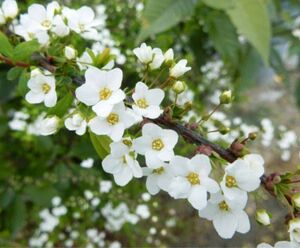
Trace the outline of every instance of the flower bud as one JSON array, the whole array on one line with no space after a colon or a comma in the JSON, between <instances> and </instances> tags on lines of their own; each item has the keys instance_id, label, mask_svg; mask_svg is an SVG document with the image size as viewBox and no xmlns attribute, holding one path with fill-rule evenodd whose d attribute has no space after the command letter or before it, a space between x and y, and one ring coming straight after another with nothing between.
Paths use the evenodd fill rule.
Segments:
<instances>
[{"instance_id":1,"label":"flower bud","mask_svg":"<svg viewBox=\"0 0 300 248\"><path fill-rule=\"evenodd\" d=\"M224 135L228 133L229 131L230 133L230 128L223 126L225 127L220 128L219 131L222 135Z\"/></svg>"},{"instance_id":2,"label":"flower bud","mask_svg":"<svg viewBox=\"0 0 300 248\"><path fill-rule=\"evenodd\" d=\"M232 102L233 98L232 99L232 94L231 90L226 90L228 91L225 91L221 94L219 98L220 102L220 104L228 104Z\"/></svg>"},{"instance_id":3,"label":"flower bud","mask_svg":"<svg viewBox=\"0 0 300 248\"><path fill-rule=\"evenodd\" d=\"M179 94L185 91L186 87L186 84L182 81L175 81L172 87L172 90L177 94Z\"/></svg>"},{"instance_id":4,"label":"flower bud","mask_svg":"<svg viewBox=\"0 0 300 248\"><path fill-rule=\"evenodd\" d=\"M174 59L174 54L173 49L169 48L171 49L169 49L164 53L164 57L165 63L169 63L173 61Z\"/></svg>"},{"instance_id":5,"label":"flower bud","mask_svg":"<svg viewBox=\"0 0 300 248\"><path fill-rule=\"evenodd\" d=\"M69 46L66 46L64 51L65 57L69 60L75 59L76 55L76 50L73 48Z\"/></svg>"},{"instance_id":6,"label":"flower bud","mask_svg":"<svg viewBox=\"0 0 300 248\"><path fill-rule=\"evenodd\" d=\"M248 136L250 140L255 140L257 137L257 133L253 132L251 134L250 132Z\"/></svg>"},{"instance_id":7,"label":"flower bud","mask_svg":"<svg viewBox=\"0 0 300 248\"><path fill-rule=\"evenodd\" d=\"M290 240L293 241L298 242L299 244L300 240L300 218L294 218L296 219L292 219L289 223L289 228L288 232L290 233Z\"/></svg>"},{"instance_id":8,"label":"flower bud","mask_svg":"<svg viewBox=\"0 0 300 248\"><path fill-rule=\"evenodd\" d=\"M257 210L256 213L256 220L259 224L263 225L267 226L265 225L270 225L270 216L265 209L259 209L261 210Z\"/></svg>"},{"instance_id":9,"label":"flower bud","mask_svg":"<svg viewBox=\"0 0 300 248\"><path fill-rule=\"evenodd\" d=\"M292 201L295 207L300 208L300 193L296 193L298 194L294 194L292 197Z\"/></svg>"}]
</instances>

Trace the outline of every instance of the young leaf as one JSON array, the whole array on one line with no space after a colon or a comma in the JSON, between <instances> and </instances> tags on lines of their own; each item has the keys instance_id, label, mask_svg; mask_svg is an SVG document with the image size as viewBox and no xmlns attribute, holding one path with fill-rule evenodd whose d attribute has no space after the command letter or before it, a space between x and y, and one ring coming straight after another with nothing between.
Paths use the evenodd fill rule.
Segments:
<instances>
[{"instance_id":1,"label":"young leaf","mask_svg":"<svg viewBox=\"0 0 300 248\"><path fill-rule=\"evenodd\" d=\"M25 68L18 67L14 67L10 69L7 74L7 79L11 81L16 80L22 73L24 69Z\"/></svg>"},{"instance_id":2,"label":"young leaf","mask_svg":"<svg viewBox=\"0 0 300 248\"><path fill-rule=\"evenodd\" d=\"M110 152L110 148L109 146L112 141L111 140L108 136L101 135L101 136L93 134L95 133L90 132L90 138L93 145L97 153L100 158L100 159L104 159Z\"/></svg>"},{"instance_id":3,"label":"young leaf","mask_svg":"<svg viewBox=\"0 0 300 248\"><path fill-rule=\"evenodd\" d=\"M150 36L164 31L174 26L187 17L192 16L193 12L196 1L194 0L149 0L145 8L143 15L143 26L141 31L137 39L136 43L139 43L144 40Z\"/></svg>"},{"instance_id":4,"label":"young leaf","mask_svg":"<svg viewBox=\"0 0 300 248\"><path fill-rule=\"evenodd\" d=\"M8 57L12 57L13 51L13 47L10 43L8 39L5 34L4 35L1 31L0 33L0 54L2 54Z\"/></svg>"},{"instance_id":5,"label":"young leaf","mask_svg":"<svg viewBox=\"0 0 300 248\"><path fill-rule=\"evenodd\" d=\"M15 61L19 61L26 62L30 60L32 54L40 49L40 47L39 43L35 40L30 40L32 41L28 41L21 43L17 46L15 48L13 52L13 60Z\"/></svg>"},{"instance_id":6,"label":"young leaf","mask_svg":"<svg viewBox=\"0 0 300 248\"><path fill-rule=\"evenodd\" d=\"M30 78L30 76L28 72L27 74L27 70L23 70L20 76L18 83L18 91L21 96L25 96L26 92L27 94L28 89L27 84Z\"/></svg>"}]
</instances>

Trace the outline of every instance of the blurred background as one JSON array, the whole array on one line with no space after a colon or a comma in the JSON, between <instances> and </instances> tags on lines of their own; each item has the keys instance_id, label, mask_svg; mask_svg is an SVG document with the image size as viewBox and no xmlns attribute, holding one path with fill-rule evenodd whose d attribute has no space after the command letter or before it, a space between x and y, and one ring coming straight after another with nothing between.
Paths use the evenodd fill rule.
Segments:
<instances>
[{"instance_id":1,"label":"blurred background","mask_svg":"<svg viewBox=\"0 0 300 248\"><path fill-rule=\"evenodd\" d=\"M87 136L79 137L64 129L54 136L46 137L36 136L32 130L35 117L41 110L26 103L20 93L17 81L7 78L8 67L0 63L0 246L17 247L27 246L36 247L175 247L255 247L260 243L288 239L284 219L289 210L262 190L252 195L246 210L251 216L251 231L246 235L236 234L232 240L221 240L210 222L199 218L196 211L184 201L171 199L168 195L162 192L153 197L147 193L144 180L133 180L125 187L117 187L110 176L102 170L101 163ZM92 7L101 21L101 38L98 42L81 44L82 52L87 45L99 51L108 46L116 56L116 65L125 71L124 85L130 86L137 82L136 60L131 51L144 39L149 45L163 49L173 48L178 58L186 57L193 69L187 76L186 82L190 89L180 95L179 101L182 105L191 101L195 110L186 114L186 120L195 120L211 110L218 102L218 95L224 90L232 88L236 101L230 106L217 112L205 127L210 130L226 126L232 131L225 135L214 133L207 134L208 138L227 147L236 137L254 132L258 132L258 137L249 147L251 151L262 154L266 161L266 172L295 170L299 167L300 101L299 61L300 45L300 6L298 0L253 0L262 3L268 13L264 16L251 7L254 25L259 25L267 19L270 24L269 34L263 33L265 29L259 28L253 31L257 37L270 36L270 46L267 52L262 49L252 39L241 34L224 10L201 1L166 0L154 1L160 8L147 7L150 1L127 0L58 1L75 9L85 5ZM273 215L271 227L261 227L254 219L255 208L265 208ZM31 3L47 4L47 1L18 1L21 12L25 12ZM182 143L177 146L177 154L191 153L193 148ZM158 20L153 29L153 20Z\"/></svg>"}]
</instances>

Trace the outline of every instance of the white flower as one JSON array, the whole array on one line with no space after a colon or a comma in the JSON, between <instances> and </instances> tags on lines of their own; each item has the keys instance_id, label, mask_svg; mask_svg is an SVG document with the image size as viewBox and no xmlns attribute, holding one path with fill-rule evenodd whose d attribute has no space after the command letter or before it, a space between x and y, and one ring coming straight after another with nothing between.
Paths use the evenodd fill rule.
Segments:
<instances>
[{"instance_id":1,"label":"white flower","mask_svg":"<svg viewBox=\"0 0 300 248\"><path fill-rule=\"evenodd\" d=\"M144 175L148 176L147 177L146 182L146 187L149 193L153 195L158 193L161 189L165 191L167 191L171 180L173 178L170 167L168 164L162 161L156 162L158 161L150 161L150 164L147 164L147 168L143 168Z\"/></svg>"},{"instance_id":2,"label":"white flower","mask_svg":"<svg viewBox=\"0 0 300 248\"><path fill-rule=\"evenodd\" d=\"M161 66L164 61L164 59L165 59L163 54L161 50L162 49L156 48L155 47L152 51L152 56L153 58L150 64L149 65L150 69L153 70L157 69Z\"/></svg>"},{"instance_id":3,"label":"white flower","mask_svg":"<svg viewBox=\"0 0 300 248\"><path fill-rule=\"evenodd\" d=\"M136 213L138 215L143 219L148 219L150 217L150 213L149 208L146 204L141 204L137 206Z\"/></svg>"},{"instance_id":4,"label":"white flower","mask_svg":"<svg viewBox=\"0 0 300 248\"><path fill-rule=\"evenodd\" d=\"M294 218L296 219L292 219L289 223L289 229L288 231L290 235L290 240L294 242L300 243L300 218Z\"/></svg>"},{"instance_id":5,"label":"white flower","mask_svg":"<svg viewBox=\"0 0 300 248\"><path fill-rule=\"evenodd\" d=\"M83 160L80 164L81 167L86 168L92 168L94 164L94 159L90 158Z\"/></svg>"},{"instance_id":6,"label":"white flower","mask_svg":"<svg viewBox=\"0 0 300 248\"><path fill-rule=\"evenodd\" d=\"M73 115L65 120L65 125L67 129L71 131L75 131L77 135L83 135L86 131L87 123L85 119L79 114L73 114Z\"/></svg>"},{"instance_id":7,"label":"white flower","mask_svg":"<svg viewBox=\"0 0 300 248\"><path fill-rule=\"evenodd\" d=\"M69 35L70 31L69 27L68 27L64 21L63 16L59 15L55 15L52 22L52 26L51 31L55 33L56 35L60 37L64 37L68 35Z\"/></svg>"},{"instance_id":8,"label":"white flower","mask_svg":"<svg viewBox=\"0 0 300 248\"><path fill-rule=\"evenodd\" d=\"M140 47L134 49L133 52L137 57L140 61L142 63L146 64L150 63L153 59L153 54L151 46L148 46L144 43L142 43Z\"/></svg>"},{"instance_id":9,"label":"white flower","mask_svg":"<svg viewBox=\"0 0 300 248\"><path fill-rule=\"evenodd\" d=\"M133 177L139 178L142 177L142 170L136 158L136 154L132 150L130 145L126 145L122 142L115 142L110 145L111 150L111 154L106 157L103 161L102 164L104 171L113 174L116 184L123 186L127 184Z\"/></svg>"},{"instance_id":10,"label":"white flower","mask_svg":"<svg viewBox=\"0 0 300 248\"><path fill-rule=\"evenodd\" d=\"M136 121L134 117L130 111L133 111L129 109L126 109L124 103L121 103L114 105L110 113L105 117L98 116L89 121L89 126L91 129L91 131L98 135L107 135L114 141L120 141L124 133L125 129L126 129L133 125Z\"/></svg>"},{"instance_id":11,"label":"white flower","mask_svg":"<svg viewBox=\"0 0 300 248\"><path fill-rule=\"evenodd\" d=\"M43 118L43 116L40 116L35 124L35 128L36 128L39 135L46 136L51 135L55 133L56 133L59 123L59 118L55 116L46 118Z\"/></svg>"},{"instance_id":12,"label":"white flower","mask_svg":"<svg viewBox=\"0 0 300 248\"><path fill-rule=\"evenodd\" d=\"M122 102L125 97L124 92L120 88L123 76L123 74L121 70L117 68L110 71L105 71L92 67L90 67L85 74L85 84L77 88L75 93L78 100L84 103L89 106L93 106L92 108L94 112L98 115L102 117L107 117L115 104Z\"/></svg>"},{"instance_id":13,"label":"white flower","mask_svg":"<svg viewBox=\"0 0 300 248\"><path fill-rule=\"evenodd\" d=\"M28 9L28 16L30 21L30 25L32 25L31 29L42 30L50 30L52 26L53 22L54 15L56 10L59 10L60 8L59 4L57 2L53 2L49 4L48 4L46 8L42 5L38 4L32 4Z\"/></svg>"},{"instance_id":14,"label":"white flower","mask_svg":"<svg viewBox=\"0 0 300 248\"><path fill-rule=\"evenodd\" d=\"M226 198L225 198L220 192L216 194L212 194L210 199L207 204L206 208L205 208L199 212L200 217L202 217L212 221L215 228L217 232L222 238L227 239L232 238L235 232L243 233L247 233L250 229L250 224L248 216L244 210L245 203L232 201Z\"/></svg>"},{"instance_id":15,"label":"white flower","mask_svg":"<svg viewBox=\"0 0 300 248\"><path fill-rule=\"evenodd\" d=\"M158 118L163 111L161 110L159 106L161 103L164 97L164 91L160 89L150 89L142 82L138 82L135 87L135 91L132 96L133 99L135 104L132 107L135 112L140 115L148 118L153 119Z\"/></svg>"},{"instance_id":16,"label":"white flower","mask_svg":"<svg viewBox=\"0 0 300 248\"><path fill-rule=\"evenodd\" d=\"M193 207L199 210L203 209L207 204L207 192L214 193L218 192L219 188L218 184L212 179L208 177L211 171L211 167L210 162L208 156L204 155L197 155L190 159L179 156L175 156L170 162L170 168L172 172L174 177L171 181L168 191L170 195L176 199L187 198Z\"/></svg>"},{"instance_id":17,"label":"white flower","mask_svg":"<svg viewBox=\"0 0 300 248\"><path fill-rule=\"evenodd\" d=\"M73 47L67 46L66 46L64 50L64 54L65 56L68 60L72 60L72 59L76 58L76 51Z\"/></svg>"},{"instance_id":18,"label":"white flower","mask_svg":"<svg viewBox=\"0 0 300 248\"><path fill-rule=\"evenodd\" d=\"M170 62L168 61L173 61L174 57L174 55L173 48L172 50L171 48L167 50L164 54L164 58L166 63Z\"/></svg>"},{"instance_id":19,"label":"white flower","mask_svg":"<svg viewBox=\"0 0 300 248\"><path fill-rule=\"evenodd\" d=\"M258 188L260 184L260 180L259 173L254 170L252 166L250 166L248 162L242 159L239 159L234 162L225 168L225 174L222 181L220 185L221 185L222 190L227 198L231 200L242 201L242 202L247 201L247 192L251 192ZM255 165L257 164L252 164Z\"/></svg>"},{"instance_id":20,"label":"white flower","mask_svg":"<svg viewBox=\"0 0 300 248\"><path fill-rule=\"evenodd\" d=\"M264 173L264 160L262 156L258 154L248 154L243 157L243 160L247 162L248 163L251 170L255 173L257 177L261 177Z\"/></svg>"},{"instance_id":21,"label":"white flower","mask_svg":"<svg viewBox=\"0 0 300 248\"><path fill-rule=\"evenodd\" d=\"M93 60L89 53L85 51L81 56L82 57L77 58L76 61L78 66L80 70L85 70L91 67L93 67Z\"/></svg>"},{"instance_id":22,"label":"white flower","mask_svg":"<svg viewBox=\"0 0 300 248\"><path fill-rule=\"evenodd\" d=\"M90 7L84 6L77 10L70 10L63 11L64 14L68 20L68 24L69 28L75 32L80 34L85 38L89 39L92 38L92 39L96 38L96 37L98 33L95 27L99 25L99 24L100 23L95 20L95 13Z\"/></svg>"},{"instance_id":23,"label":"white flower","mask_svg":"<svg viewBox=\"0 0 300 248\"><path fill-rule=\"evenodd\" d=\"M183 59L179 61L175 66L170 69L170 76L174 78L177 78L181 76L187 72L187 71L191 70L191 67L187 67L186 64L187 66L187 60L185 59Z\"/></svg>"},{"instance_id":24,"label":"white flower","mask_svg":"<svg viewBox=\"0 0 300 248\"><path fill-rule=\"evenodd\" d=\"M261 224L262 225L270 225L271 221L270 222L270 217L266 210L264 209L259 209L261 210L257 210L256 213L256 218L257 222Z\"/></svg>"},{"instance_id":25,"label":"white flower","mask_svg":"<svg viewBox=\"0 0 300 248\"><path fill-rule=\"evenodd\" d=\"M18 6L16 1L14 0L4 0L2 4L2 13L5 19L14 19L18 14Z\"/></svg>"},{"instance_id":26,"label":"white flower","mask_svg":"<svg viewBox=\"0 0 300 248\"><path fill-rule=\"evenodd\" d=\"M39 74L31 78L28 82L28 88L31 90L26 94L25 98L29 103L36 104L43 102L45 102L44 103L46 107L52 107L56 105L57 99L57 95L55 89L55 80L54 76L46 76L42 74Z\"/></svg>"},{"instance_id":27,"label":"white flower","mask_svg":"<svg viewBox=\"0 0 300 248\"><path fill-rule=\"evenodd\" d=\"M175 131L166 129L162 129L162 128L152 123L148 123L143 126L142 131L142 137L137 138L133 142L134 150L141 155L145 155L147 164L155 164L155 162L159 162L160 160L165 161L170 161L174 155L173 149L176 144L178 140L178 135Z\"/></svg>"}]
</instances>

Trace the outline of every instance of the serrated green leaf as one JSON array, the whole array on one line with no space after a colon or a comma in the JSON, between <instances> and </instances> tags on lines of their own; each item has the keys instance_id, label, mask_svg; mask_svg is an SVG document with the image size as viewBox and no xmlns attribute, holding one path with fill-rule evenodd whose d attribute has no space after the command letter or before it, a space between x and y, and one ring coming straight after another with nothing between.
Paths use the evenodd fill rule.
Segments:
<instances>
[{"instance_id":1,"label":"serrated green leaf","mask_svg":"<svg viewBox=\"0 0 300 248\"><path fill-rule=\"evenodd\" d=\"M90 138L93 145L97 153L100 158L100 159L104 159L110 152L110 146L109 146L112 141L111 140L108 136L100 135L101 136L93 134L95 133L90 132Z\"/></svg>"},{"instance_id":2,"label":"serrated green leaf","mask_svg":"<svg viewBox=\"0 0 300 248\"><path fill-rule=\"evenodd\" d=\"M16 46L13 52L13 60L15 61L19 61L26 62L30 60L32 54L40 49L40 45L36 40L33 40L29 41L23 42Z\"/></svg>"},{"instance_id":3,"label":"serrated green leaf","mask_svg":"<svg viewBox=\"0 0 300 248\"><path fill-rule=\"evenodd\" d=\"M0 34L0 54L4 54L3 55L8 57L12 57L13 51L13 47L10 43L8 39L5 34L4 35L1 31Z\"/></svg>"},{"instance_id":4,"label":"serrated green leaf","mask_svg":"<svg viewBox=\"0 0 300 248\"><path fill-rule=\"evenodd\" d=\"M67 112L71 105L72 105L74 97L69 93L67 93L63 98L58 101L55 107L49 109L48 114L51 115L55 115L59 117L63 117Z\"/></svg>"},{"instance_id":5,"label":"serrated green leaf","mask_svg":"<svg viewBox=\"0 0 300 248\"><path fill-rule=\"evenodd\" d=\"M227 16L223 12L219 11L215 11L210 15L206 21L208 28L208 33L213 43L216 50L217 50L224 60L236 65L238 64L240 43L239 43L235 28L232 24Z\"/></svg>"},{"instance_id":6,"label":"serrated green leaf","mask_svg":"<svg viewBox=\"0 0 300 248\"><path fill-rule=\"evenodd\" d=\"M225 9L235 27L237 28L238 32L245 36L248 41L255 47L264 60L265 64L268 64L269 58L270 49L271 29L269 17L267 7L265 1L261 0L234 0L235 4L234 8Z\"/></svg>"},{"instance_id":7,"label":"serrated green leaf","mask_svg":"<svg viewBox=\"0 0 300 248\"><path fill-rule=\"evenodd\" d=\"M18 67L14 67L10 69L7 74L7 79L11 81L15 80L19 77L20 77L24 69L25 68Z\"/></svg>"},{"instance_id":8,"label":"serrated green leaf","mask_svg":"<svg viewBox=\"0 0 300 248\"><path fill-rule=\"evenodd\" d=\"M144 40L150 36L164 31L174 26L187 17L192 16L193 12L196 2L195 0L163 0L165 1L157 0L149 0L146 5L143 15L143 26L141 31L137 39L136 43L139 43Z\"/></svg>"}]
</instances>

